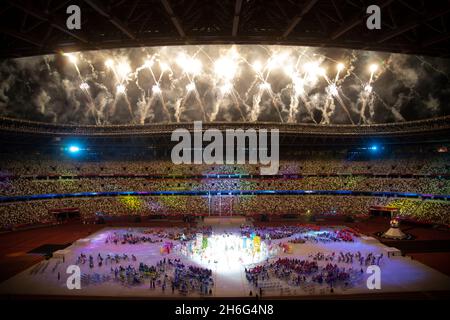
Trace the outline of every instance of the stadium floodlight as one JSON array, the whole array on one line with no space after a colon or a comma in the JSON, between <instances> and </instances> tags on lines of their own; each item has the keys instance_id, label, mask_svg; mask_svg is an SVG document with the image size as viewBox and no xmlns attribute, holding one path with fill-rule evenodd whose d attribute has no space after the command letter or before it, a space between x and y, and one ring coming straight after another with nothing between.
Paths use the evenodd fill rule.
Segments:
<instances>
[{"instance_id":1,"label":"stadium floodlight","mask_svg":"<svg viewBox=\"0 0 450 320\"><path fill-rule=\"evenodd\" d=\"M376 72L378 69L378 65L374 63L369 66L369 71L372 73Z\"/></svg>"},{"instance_id":2,"label":"stadium floodlight","mask_svg":"<svg viewBox=\"0 0 450 320\"><path fill-rule=\"evenodd\" d=\"M378 149L378 146L376 145L372 145L370 148L370 150L375 151L379 150Z\"/></svg>"},{"instance_id":3,"label":"stadium floodlight","mask_svg":"<svg viewBox=\"0 0 450 320\"><path fill-rule=\"evenodd\" d=\"M70 153L78 153L80 151L80 147L79 147L75 145L70 145L68 149Z\"/></svg>"}]
</instances>

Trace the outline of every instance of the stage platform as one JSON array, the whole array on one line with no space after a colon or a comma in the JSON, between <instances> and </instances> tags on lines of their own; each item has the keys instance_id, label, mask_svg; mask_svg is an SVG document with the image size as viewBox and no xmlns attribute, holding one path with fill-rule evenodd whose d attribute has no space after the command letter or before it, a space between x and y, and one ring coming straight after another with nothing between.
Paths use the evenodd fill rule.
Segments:
<instances>
[{"instance_id":1,"label":"stage platform","mask_svg":"<svg viewBox=\"0 0 450 320\"><path fill-rule=\"evenodd\" d=\"M65 262L58 257L42 261L8 280L0 284L0 295L11 295L74 296L85 297L159 298L204 297L197 292L190 292L186 295L166 289L162 292L161 288L149 289L149 279L138 285L129 285L113 279L110 268L118 265L106 265L89 267L88 263L79 265L82 274L81 289L69 290L66 284L68 266L77 264L77 258L81 253L95 257L100 253L104 258L107 254L134 255L137 261L124 261L117 264L124 266L132 265L137 268L141 262L149 265L153 265L165 258L178 259L185 264L211 269L214 283L210 297L248 297L250 291L258 291L245 278L244 269L269 261L274 261L279 258L288 258L305 259L319 252L326 254L334 252L360 252L364 254L372 253L376 255L385 254L380 265L381 275L381 290L371 290L367 288L366 282L369 275L364 271L352 287L335 286L332 294L326 284L309 283L301 286L294 286L284 281L273 279L263 284L265 297L282 297L286 298L316 296L368 295L379 293L400 293L446 291L450 290L450 278L443 274L408 257L387 255L388 247L377 241L364 241L359 237L353 242L335 242L319 243L309 242L292 244L292 253L278 252L273 255L267 254L268 248L261 249L261 254L256 254L239 264L235 262L246 255L234 244L239 242L241 238L239 227L224 224L225 220L216 221L204 219L218 231L210 237L210 252L215 252L215 259L221 258L220 263L215 262L214 258L184 253L179 240L169 240L162 234L182 232L180 228L105 228L83 238L84 240L64 249ZM121 234L130 233L154 238L155 243L125 244L106 243L105 240L114 233ZM161 254L161 247L166 241L172 241L175 247L169 254ZM287 238L271 240L267 247L282 243L301 235L295 234ZM340 266L357 270L363 268L357 263L350 264L336 263ZM172 270L167 270L168 276L173 277ZM326 265L326 261L320 261L318 265ZM233 219L226 222L238 223ZM227 249L223 247L226 243Z\"/></svg>"}]
</instances>

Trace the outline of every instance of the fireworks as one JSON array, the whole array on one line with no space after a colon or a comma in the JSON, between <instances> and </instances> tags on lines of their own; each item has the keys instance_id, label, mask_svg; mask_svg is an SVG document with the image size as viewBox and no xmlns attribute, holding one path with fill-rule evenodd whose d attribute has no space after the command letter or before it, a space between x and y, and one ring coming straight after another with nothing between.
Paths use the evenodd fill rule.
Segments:
<instances>
[{"instance_id":1,"label":"fireworks","mask_svg":"<svg viewBox=\"0 0 450 320\"><path fill-rule=\"evenodd\" d=\"M227 83L223 85L220 88L221 93L224 95L230 93L232 89L232 87L231 83Z\"/></svg>"},{"instance_id":2,"label":"fireworks","mask_svg":"<svg viewBox=\"0 0 450 320\"><path fill-rule=\"evenodd\" d=\"M215 121L217 116L226 115L220 109L225 108L239 111L241 121L258 121L262 112L275 112L280 122L296 122L299 114L304 113L312 121L318 123L315 118L319 116L320 123L329 123L336 104L346 110L347 118L353 123L352 117L360 117L360 121L366 122L365 109L373 110L374 97L373 84L380 75L378 63L369 63L366 68L371 73L353 75L354 63L350 56L344 61L337 61L318 54L308 54L306 50L296 50L294 46L287 49L269 46L256 54L252 51L243 52L240 46L222 47L213 54L206 47L192 46L171 49L157 48L139 57L120 54L103 57L102 62L106 68L101 77L96 72L96 64L85 58L85 53L64 53L68 60L76 69L79 79L79 87L89 99L89 106L94 109L91 114L99 115L99 119L105 119L103 106L100 112L95 105L95 90L91 91L87 82L96 83L95 87L119 95L123 95L126 99L115 100L112 111L125 102L132 118L140 124L153 118L154 108L157 103L162 103L165 116L170 121L180 121L180 117L185 111L199 108L204 119ZM349 88L361 88L356 102L354 94L350 107L345 106L349 100L343 80L348 84L349 77L358 84ZM77 68L82 64L89 64L90 68ZM140 98L136 103L136 89ZM86 74L86 70L91 70L92 74ZM98 83L100 77L104 83Z\"/></svg>"},{"instance_id":3,"label":"fireworks","mask_svg":"<svg viewBox=\"0 0 450 320\"><path fill-rule=\"evenodd\" d=\"M215 62L214 67L215 72L219 78L222 78L229 81L233 79L235 75L237 70L237 66L235 62L233 60L226 58L221 58Z\"/></svg>"},{"instance_id":4,"label":"fireworks","mask_svg":"<svg viewBox=\"0 0 450 320\"><path fill-rule=\"evenodd\" d=\"M154 62L152 59L147 59L146 61L145 59L144 66L144 67L149 68L151 68L153 66Z\"/></svg>"},{"instance_id":5,"label":"fireworks","mask_svg":"<svg viewBox=\"0 0 450 320\"><path fill-rule=\"evenodd\" d=\"M375 73L378 69L378 65L376 64L372 64L369 66L369 70L371 73Z\"/></svg>"},{"instance_id":6,"label":"fireworks","mask_svg":"<svg viewBox=\"0 0 450 320\"><path fill-rule=\"evenodd\" d=\"M153 85L152 88L152 92L155 94L159 94L161 93L161 89L159 85Z\"/></svg>"},{"instance_id":7,"label":"fireworks","mask_svg":"<svg viewBox=\"0 0 450 320\"><path fill-rule=\"evenodd\" d=\"M200 60L195 58L190 57L183 53L180 53L177 58L176 61L179 67L186 73L194 76L200 74L200 73L202 69L202 64Z\"/></svg>"},{"instance_id":8,"label":"fireworks","mask_svg":"<svg viewBox=\"0 0 450 320\"><path fill-rule=\"evenodd\" d=\"M64 56L66 56L71 63L76 64L77 62L77 57L73 54L69 53L65 53Z\"/></svg>"},{"instance_id":9,"label":"fireworks","mask_svg":"<svg viewBox=\"0 0 450 320\"><path fill-rule=\"evenodd\" d=\"M254 71L259 72L261 72L262 68L262 65L260 61L255 61L252 65Z\"/></svg>"},{"instance_id":10,"label":"fireworks","mask_svg":"<svg viewBox=\"0 0 450 320\"><path fill-rule=\"evenodd\" d=\"M117 67L117 71L118 75L122 78L127 78L128 74L131 73L131 68L129 64L124 62L121 62Z\"/></svg>"},{"instance_id":11,"label":"fireworks","mask_svg":"<svg viewBox=\"0 0 450 320\"><path fill-rule=\"evenodd\" d=\"M329 84L328 91L332 96L338 96L338 90L335 84L331 84L330 86Z\"/></svg>"},{"instance_id":12,"label":"fireworks","mask_svg":"<svg viewBox=\"0 0 450 320\"><path fill-rule=\"evenodd\" d=\"M187 85L186 84L186 89L188 92L192 91L196 89L195 83L192 82L190 83Z\"/></svg>"},{"instance_id":13,"label":"fireworks","mask_svg":"<svg viewBox=\"0 0 450 320\"><path fill-rule=\"evenodd\" d=\"M160 65L160 69L162 72L166 72L170 70L170 66L166 63L164 62L160 62L159 65Z\"/></svg>"},{"instance_id":14,"label":"fireworks","mask_svg":"<svg viewBox=\"0 0 450 320\"><path fill-rule=\"evenodd\" d=\"M118 86L117 84L116 91L119 94L124 94L126 92L126 88L123 84L119 84Z\"/></svg>"},{"instance_id":15,"label":"fireworks","mask_svg":"<svg viewBox=\"0 0 450 320\"><path fill-rule=\"evenodd\" d=\"M271 88L271 84L267 82L264 82L259 85L260 90L270 90Z\"/></svg>"},{"instance_id":16,"label":"fireworks","mask_svg":"<svg viewBox=\"0 0 450 320\"><path fill-rule=\"evenodd\" d=\"M114 65L114 61L111 59L107 59L105 62L105 66L108 68L112 68Z\"/></svg>"}]
</instances>

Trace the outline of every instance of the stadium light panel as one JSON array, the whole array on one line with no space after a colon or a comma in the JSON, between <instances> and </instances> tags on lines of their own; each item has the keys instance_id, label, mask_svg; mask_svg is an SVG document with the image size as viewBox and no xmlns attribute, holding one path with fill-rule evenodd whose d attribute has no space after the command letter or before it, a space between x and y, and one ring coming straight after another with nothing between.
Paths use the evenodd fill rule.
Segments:
<instances>
[{"instance_id":1,"label":"stadium light panel","mask_svg":"<svg viewBox=\"0 0 450 320\"><path fill-rule=\"evenodd\" d=\"M79 147L75 145L70 145L68 149L70 153L78 153L80 151L80 147Z\"/></svg>"}]
</instances>

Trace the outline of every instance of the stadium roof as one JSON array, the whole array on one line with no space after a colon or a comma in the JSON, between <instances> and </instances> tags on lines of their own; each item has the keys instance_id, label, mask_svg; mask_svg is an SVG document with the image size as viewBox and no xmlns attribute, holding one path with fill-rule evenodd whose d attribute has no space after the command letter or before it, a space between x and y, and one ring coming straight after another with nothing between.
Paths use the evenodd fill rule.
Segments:
<instances>
[{"instance_id":1,"label":"stadium roof","mask_svg":"<svg viewBox=\"0 0 450 320\"><path fill-rule=\"evenodd\" d=\"M129 47L184 44L216 44L220 43L299 45L350 48L449 57L449 40L450 6L447 0L420 1L392 0L367 1L363 0L307 0L303 1L285 0L260 1L256 0L125 0L80 0L76 1L36 0L6 0L0 9L0 34L1 38L0 57L17 57L53 53L61 51L72 51ZM382 9L382 30L368 30L366 26L366 7L377 3ZM81 8L81 30L68 30L66 26L67 7L74 4Z\"/></svg>"}]
</instances>

